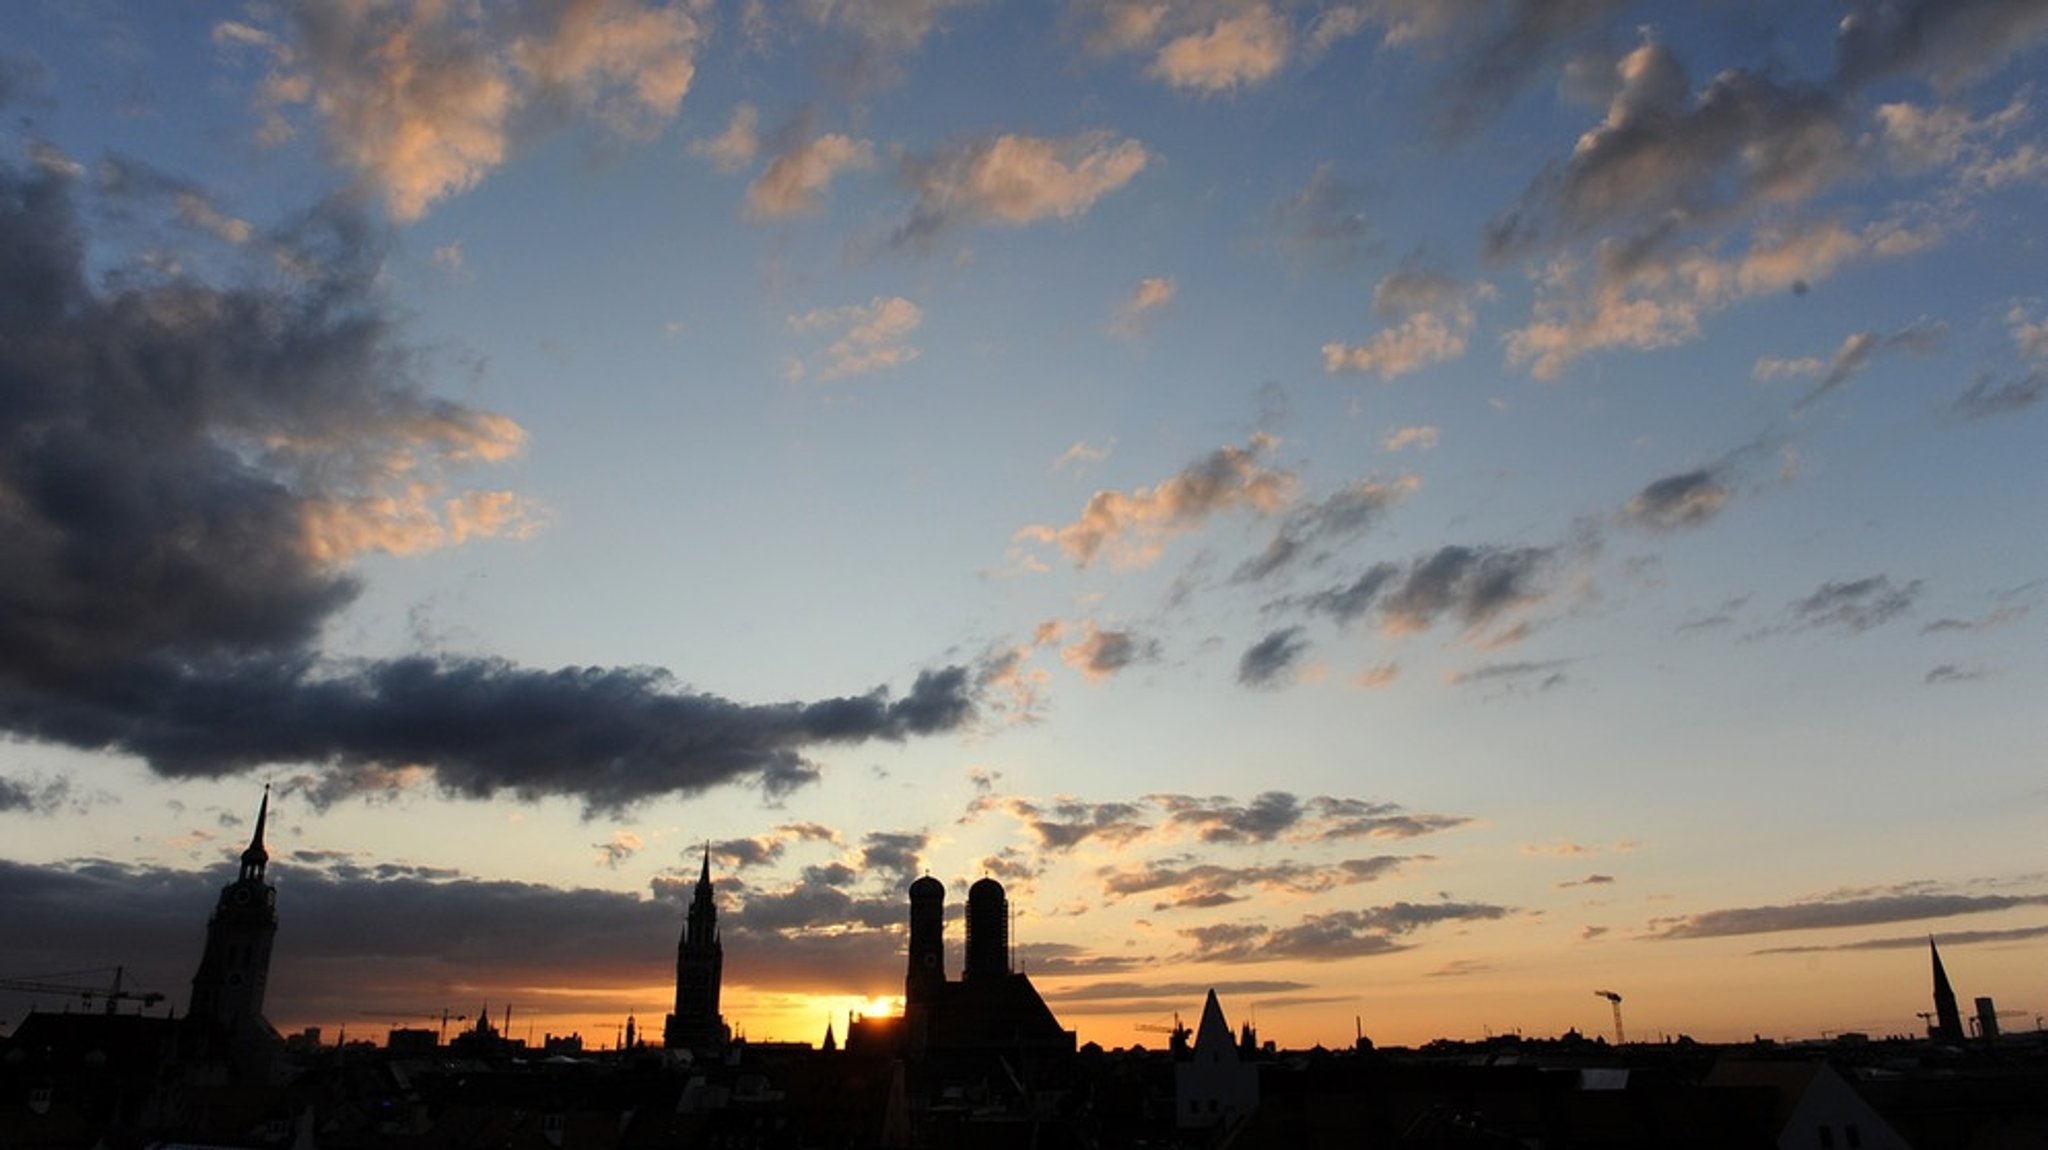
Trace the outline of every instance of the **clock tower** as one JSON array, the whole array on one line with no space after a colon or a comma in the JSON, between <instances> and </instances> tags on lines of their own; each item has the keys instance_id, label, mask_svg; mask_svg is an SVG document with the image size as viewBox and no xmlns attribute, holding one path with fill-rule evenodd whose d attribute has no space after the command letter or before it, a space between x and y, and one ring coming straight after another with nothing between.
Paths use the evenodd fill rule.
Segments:
<instances>
[{"instance_id":1,"label":"clock tower","mask_svg":"<svg viewBox=\"0 0 2048 1150\"><path fill-rule=\"evenodd\" d=\"M264 844L268 802L266 787L250 844L242 854L237 880L224 887L208 924L203 955L193 979L186 1023L193 1033L195 1053L240 1061L264 1048L275 1035L262 1013L276 924L276 889L264 877L269 856Z\"/></svg>"}]
</instances>

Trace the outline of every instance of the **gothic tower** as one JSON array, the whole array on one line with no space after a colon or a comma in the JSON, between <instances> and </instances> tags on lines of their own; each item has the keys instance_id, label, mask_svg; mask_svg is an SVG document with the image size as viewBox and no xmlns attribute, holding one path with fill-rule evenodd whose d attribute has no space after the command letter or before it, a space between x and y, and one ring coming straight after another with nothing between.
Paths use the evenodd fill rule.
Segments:
<instances>
[{"instance_id":1,"label":"gothic tower","mask_svg":"<svg viewBox=\"0 0 2048 1150\"><path fill-rule=\"evenodd\" d=\"M191 1052L204 1057L227 1057L239 1063L260 1052L274 1034L262 1013L276 924L275 888L265 880L268 855L264 844L269 790L266 786L250 845L241 855L238 879L224 887L208 924L202 958L193 978L186 1022Z\"/></svg>"},{"instance_id":2,"label":"gothic tower","mask_svg":"<svg viewBox=\"0 0 2048 1150\"><path fill-rule=\"evenodd\" d=\"M712 884L709 873L709 846L707 842L699 878L678 945L675 1009L667 1018L664 1033L665 1047L710 1050L723 1047L731 1037L719 1011L722 970L722 947L718 933Z\"/></svg>"},{"instance_id":3,"label":"gothic tower","mask_svg":"<svg viewBox=\"0 0 2048 1150\"><path fill-rule=\"evenodd\" d=\"M962 979L971 980L979 976L997 976L1009 974L1008 910L1006 894L1001 884L992 877L985 877L971 885L968 893L966 923L966 955Z\"/></svg>"}]
</instances>

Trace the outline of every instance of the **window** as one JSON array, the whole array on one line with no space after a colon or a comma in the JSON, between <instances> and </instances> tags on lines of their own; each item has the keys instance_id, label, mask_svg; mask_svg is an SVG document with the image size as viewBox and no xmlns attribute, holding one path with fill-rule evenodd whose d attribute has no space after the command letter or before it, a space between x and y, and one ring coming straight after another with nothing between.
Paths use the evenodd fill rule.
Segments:
<instances>
[{"instance_id":1,"label":"window","mask_svg":"<svg viewBox=\"0 0 2048 1150\"><path fill-rule=\"evenodd\" d=\"M1855 1123L1845 1124L1845 1143L1849 1150L1858 1150L1861 1146L1860 1129Z\"/></svg>"},{"instance_id":2,"label":"window","mask_svg":"<svg viewBox=\"0 0 2048 1150\"><path fill-rule=\"evenodd\" d=\"M1832 1150L1835 1145L1832 1126L1822 1125L1817 1128L1818 1138L1818 1146L1823 1150Z\"/></svg>"}]
</instances>

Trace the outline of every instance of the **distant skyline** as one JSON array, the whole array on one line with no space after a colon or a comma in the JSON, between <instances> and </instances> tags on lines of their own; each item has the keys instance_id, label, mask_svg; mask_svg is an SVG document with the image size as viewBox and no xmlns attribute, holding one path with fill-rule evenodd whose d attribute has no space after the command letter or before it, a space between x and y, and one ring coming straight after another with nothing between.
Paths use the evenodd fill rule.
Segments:
<instances>
[{"instance_id":1,"label":"distant skyline","mask_svg":"<svg viewBox=\"0 0 2048 1150\"><path fill-rule=\"evenodd\" d=\"M267 782L280 921L268 1011L280 1028L381 1029L511 1003L516 1022L602 1044L629 1012L657 1034L698 853L709 842L725 947L723 1014L750 1037L802 1040L901 994L907 884L1000 877L1015 909L1015 958L1081 1040L1126 1046L1209 990L1282 1045L1523 1033L1610 1032L1606 988L1623 995L1632 1038L1918 1032L1933 934L1961 997L2047 1014L2048 870L2040 862L2048 499L2048 133L2039 107L2048 7L2024 0L1686 4L1525 0L889 1L285 0L236 6L30 3L0 47L0 914L12 927L0 978L117 964L182 1007L205 925Z\"/></svg>"}]
</instances>

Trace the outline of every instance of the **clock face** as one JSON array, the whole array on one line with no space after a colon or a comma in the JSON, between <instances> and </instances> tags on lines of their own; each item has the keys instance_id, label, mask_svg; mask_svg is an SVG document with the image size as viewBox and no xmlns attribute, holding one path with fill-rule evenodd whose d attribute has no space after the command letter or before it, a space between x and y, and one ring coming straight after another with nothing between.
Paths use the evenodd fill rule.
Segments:
<instances>
[{"instance_id":1,"label":"clock face","mask_svg":"<svg viewBox=\"0 0 2048 1150\"><path fill-rule=\"evenodd\" d=\"M245 887L241 887L236 889L232 892L231 899L236 905L245 905L249 903L251 899L251 892Z\"/></svg>"}]
</instances>

